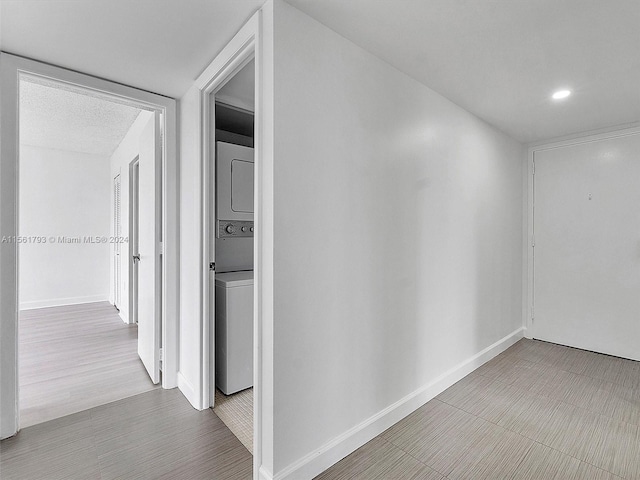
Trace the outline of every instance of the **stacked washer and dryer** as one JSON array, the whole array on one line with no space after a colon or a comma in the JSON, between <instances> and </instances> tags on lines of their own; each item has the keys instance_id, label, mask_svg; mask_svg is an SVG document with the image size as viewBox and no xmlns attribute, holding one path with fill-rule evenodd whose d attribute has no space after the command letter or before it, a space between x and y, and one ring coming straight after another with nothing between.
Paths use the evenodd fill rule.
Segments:
<instances>
[{"instance_id":1,"label":"stacked washer and dryer","mask_svg":"<svg viewBox=\"0 0 640 480\"><path fill-rule=\"evenodd\" d=\"M254 159L253 148L226 142L218 141L216 145L216 243L215 308L215 376L217 388L227 396L253 386L253 302L254 170Z\"/></svg>"}]
</instances>

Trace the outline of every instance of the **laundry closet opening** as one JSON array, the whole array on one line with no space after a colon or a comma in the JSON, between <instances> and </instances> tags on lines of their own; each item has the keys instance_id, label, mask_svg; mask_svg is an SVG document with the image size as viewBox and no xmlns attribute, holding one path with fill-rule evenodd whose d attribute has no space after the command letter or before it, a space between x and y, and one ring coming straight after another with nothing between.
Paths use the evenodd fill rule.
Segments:
<instances>
[{"instance_id":1,"label":"laundry closet opening","mask_svg":"<svg viewBox=\"0 0 640 480\"><path fill-rule=\"evenodd\" d=\"M211 371L212 404L216 413L252 454L253 452L253 429L254 301L254 213L255 209L254 180L254 104L255 74L254 59L242 68L219 90L211 96L212 129L211 136L211 172L213 176L213 188L210 196L211 228L211 252L214 252L215 266L210 292L210 323L214 338Z\"/></svg>"}]
</instances>

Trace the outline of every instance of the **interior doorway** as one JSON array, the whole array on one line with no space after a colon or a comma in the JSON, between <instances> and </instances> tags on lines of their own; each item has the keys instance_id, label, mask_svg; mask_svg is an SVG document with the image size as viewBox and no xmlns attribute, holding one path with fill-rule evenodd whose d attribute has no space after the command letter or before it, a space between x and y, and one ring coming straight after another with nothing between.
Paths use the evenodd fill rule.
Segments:
<instances>
[{"instance_id":1,"label":"interior doorway","mask_svg":"<svg viewBox=\"0 0 640 480\"><path fill-rule=\"evenodd\" d=\"M161 157L157 147L160 135L156 128L157 115L133 105L127 105L49 80L24 75L19 79L20 101L18 238L19 268L18 283L20 344L18 365L21 425L28 426L144 392L157 387L160 377L152 349L159 348L159 294L153 248L156 241L156 165ZM121 162L135 154L145 160L149 201L143 211L144 221L151 226L147 236L145 283L136 286L145 292L151 306L145 312L144 332L140 336L138 325L130 320L121 300L129 296L129 289L122 275L122 258L130 255L128 228L122 226L122 211L131 199L122 190L122 182L130 180Z\"/></svg>"},{"instance_id":2,"label":"interior doorway","mask_svg":"<svg viewBox=\"0 0 640 480\"><path fill-rule=\"evenodd\" d=\"M211 371L212 405L215 412L249 451L253 454L253 364L254 339L253 324L254 312L253 293L254 285L253 268L254 256L255 168L254 164L255 60L251 60L228 79L222 87L210 96L212 121L211 144L216 146L212 149L211 164L215 195L210 196L212 220L211 245L216 265L210 304L216 306L210 310L214 344Z\"/></svg>"},{"instance_id":3,"label":"interior doorway","mask_svg":"<svg viewBox=\"0 0 640 480\"><path fill-rule=\"evenodd\" d=\"M212 228L210 238L210 248L215 265L210 293L210 322L213 334L210 375L211 403L214 411L252 454L253 452L253 418L254 392L253 388L254 344L254 256L255 168L254 163L255 61L251 59L228 78L220 89L210 96L211 134L210 170L214 187L209 197Z\"/></svg>"},{"instance_id":4,"label":"interior doorway","mask_svg":"<svg viewBox=\"0 0 640 480\"><path fill-rule=\"evenodd\" d=\"M167 334L161 336L164 362L162 381L163 388L177 387L177 320L178 316L177 263L178 250L177 211L176 102L172 99L87 75L2 52L0 56L0 79L3 91L0 118L2 123L0 147L1 151L0 174L0 212L2 219L3 237L16 240L5 244L0 252L0 267L3 273L0 300L3 316L0 325L0 337L3 355L0 361L0 374L3 380L0 407L0 438L7 438L15 434L20 427L19 364L18 356L20 295L18 266L19 262L20 212L19 185L20 174L19 111L20 82L26 78L40 82L52 82L68 91L82 90L96 98L109 99L113 102L134 107L152 113L161 126L160 139L163 147L161 162L157 162L157 189L162 195L157 211L161 235L155 243L154 255L159 257L162 251L158 285L162 308L158 313L159 323ZM77 192L70 190L67 195L74 196ZM111 179L107 179L108 192Z\"/></svg>"}]
</instances>

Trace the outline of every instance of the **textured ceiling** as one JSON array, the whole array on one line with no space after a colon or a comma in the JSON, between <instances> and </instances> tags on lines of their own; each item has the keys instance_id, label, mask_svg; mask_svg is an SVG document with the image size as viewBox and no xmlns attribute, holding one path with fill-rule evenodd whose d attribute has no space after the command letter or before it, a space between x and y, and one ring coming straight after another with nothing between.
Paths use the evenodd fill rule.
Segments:
<instances>
[{"instance_id":1,"label":"textured ceiling","mask_svg":"<svg viewBox=\"0 0 640 480\"><path fill-rule=\"evenodd\" d=\"M291 0L286 0L319 21L444 96L524 143L640 121L640 0ZM571 88L575 94L561 102L551 101L551 93L560 88Z\"/></svg>"},{"instance_id":2,"label":"textured ceiling","mask_svg":"<svg viewBox=\"0 0 640 480\"><path fill-rule=\"evenodd\" d=\"M140 109L69 90L23 80L20 84L20 143L24 145L110 156L120 143L140 112Z\"/></svg>"}]
</instances>

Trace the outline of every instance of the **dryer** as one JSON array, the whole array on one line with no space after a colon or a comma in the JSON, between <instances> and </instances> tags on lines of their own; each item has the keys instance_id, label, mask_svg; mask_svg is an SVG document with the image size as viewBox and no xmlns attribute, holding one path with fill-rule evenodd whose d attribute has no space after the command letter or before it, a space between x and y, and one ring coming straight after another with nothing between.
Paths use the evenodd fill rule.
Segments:
<instances>
[{"instance_id":1,"label":"dryer","mask_svg":"<svg viewBox=\"0 0 640 480\"><path fill-rule=\"evenodd\" d=\"M253 148L222 142L216 142L216 198L217 238L234 238L253 237L254 229L253 221L254 211L254 152Z\"/></svg>"}]
</instances>

